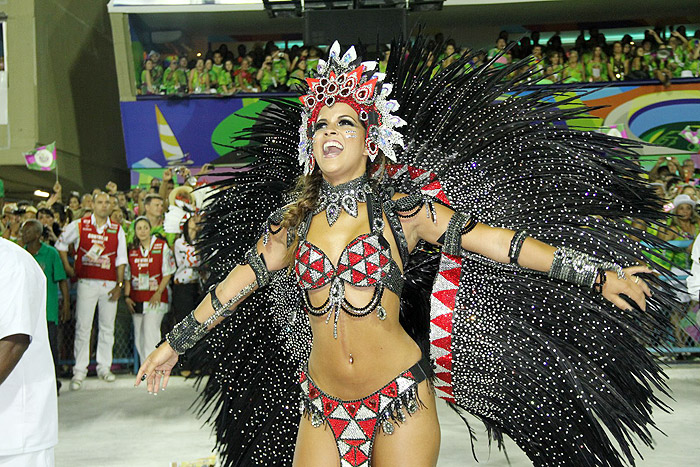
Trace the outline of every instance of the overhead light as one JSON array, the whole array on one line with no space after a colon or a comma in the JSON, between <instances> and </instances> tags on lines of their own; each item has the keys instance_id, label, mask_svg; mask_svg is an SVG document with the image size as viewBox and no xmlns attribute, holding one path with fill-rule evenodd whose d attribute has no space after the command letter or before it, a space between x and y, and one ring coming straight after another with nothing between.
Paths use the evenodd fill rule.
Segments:
<instances>
[{"instance_id":1,"label":"overhead light","mask_svg":"<svg viewBox=\"0 0 700 467\"><path fill-rule=\"evenodd\" d=\"M44 198L48 198L50 195L48 192L41 190L38 189L34 191L34 195L38 197Z\"/></svg>"},{"instance_id":2,"label":"overhead light","mask_svg":"<svg viewBox=\"0 0 700 467\"><path fill-rule=\"evenodd\" d=\"M202 55L201 52L199 52L195 55L198 57L200 57Z\"/></svg>"},{"instance_id":3,"label":"overhead light","mask_svg":"<svg viewBox=\"0 0 700 467\"><path fill-rule=\"evenodd\" d=\"M443 6L443 0L409 0L409 6L411 11L435 11L442 10Z\"/></svg>"},{"instance_id":4,"label":"overhead light","mask_svg":"<svg viewBox=\"0 0 700 467\"><path fill-rule=\"evenodd\" d=\"M358 9L359 8L401 8L407 6L408 2L405 0L357 0Z\"/></svg>"},{"instance_id":5,"label":"overhead light","mask_svg":"<svg viewBox=\"0 0 700 467\"><path fill-rule=\"evenodd\" d=\"M289 17L297 17L301 16L302 8L301 0L263 0L264 7L270 18Z\"/></svg>"},{"instance_id":6,"label":"overhead light","mask_svg":"<svg viewBox=\"0 0 700 467\"><path fill-rule=\"evenodd\" d=\"M302 5L304 11L315 10L320 10L353 9L354 5L354 0L305 0Z\"/></svg>"}]
</instances>

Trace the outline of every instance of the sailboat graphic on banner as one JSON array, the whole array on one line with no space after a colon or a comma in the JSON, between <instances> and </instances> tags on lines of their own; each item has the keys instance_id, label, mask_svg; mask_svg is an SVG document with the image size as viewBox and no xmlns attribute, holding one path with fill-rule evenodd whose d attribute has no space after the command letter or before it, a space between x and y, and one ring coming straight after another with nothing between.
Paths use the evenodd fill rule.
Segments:
<instances>
[{"instance_id":1,"label":"sailboat graphic on banner","mask_svg":"<svg viewBox=\"0 0 700 467\"><path fill-rule=\"evenodd\" d=\"M182 149L179 144L172 130L157 105L155 105L156 118L161 146L163 154L168 166L181 165L189 165L193 164L189 153L183 153Z\"/></svg>"}]
</instances>

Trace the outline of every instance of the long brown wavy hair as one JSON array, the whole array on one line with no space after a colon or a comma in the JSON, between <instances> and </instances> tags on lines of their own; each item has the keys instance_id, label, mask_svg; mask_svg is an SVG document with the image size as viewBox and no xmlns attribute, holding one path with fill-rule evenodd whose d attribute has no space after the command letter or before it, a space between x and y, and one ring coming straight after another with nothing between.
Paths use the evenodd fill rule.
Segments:
<instances>
[{"instance_id":1,"label":"long brown wavy hair","mask_svg":"<svg viewBox=\"0 0 700 467\"><path fill-rule=\"evenodd\" d=\"M310 175L301 175L297 180L296 185L292 192L295 201L289 205L284 215L280 225L289 231L294 232L294 238L290 246L287 251L286 258L288 264L292 265L294 256L298 247L299 239L297 230L300 224L307 216L311 212L316 208L323 179L321 169L317 165L315 169ZM372 187L376 189L384 175L386 163L385 156L380 152L374 162L368 161L366 171Z\"/></svg>"}]
</instances>

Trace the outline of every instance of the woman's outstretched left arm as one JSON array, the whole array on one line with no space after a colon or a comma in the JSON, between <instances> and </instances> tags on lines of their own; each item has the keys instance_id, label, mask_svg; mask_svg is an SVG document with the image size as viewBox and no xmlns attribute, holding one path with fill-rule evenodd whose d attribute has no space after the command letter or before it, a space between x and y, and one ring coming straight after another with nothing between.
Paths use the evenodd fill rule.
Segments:
<instances>
[{"instance_id":1,"label":"woman's outstretched left arm","mask_svg":"<svg viewBox=\"0 0 700 467\"><path fill-rule=\"evenodd\" d=\"M445 206L435 203L433 216L415 215L402 221L409 245L415 245L419 239L443 246L446 252L458 253L459 247L502 263L516 262L521 267L546 273L552 277L579 284L601 288L602 296L623 310L631 307L620 294L624 294L633 300L642 310L646 310L646 298L652 294L647 284L635 275L652 272L649 268L642 266L635 266L623 269L611 263L605 263L582 252L554 247L526 235L526 233L490 226L474 221L467 215L457 213ZM585 265L586 272L580 272L572 267L573 260Z\"/></svg>"}]
</instances>

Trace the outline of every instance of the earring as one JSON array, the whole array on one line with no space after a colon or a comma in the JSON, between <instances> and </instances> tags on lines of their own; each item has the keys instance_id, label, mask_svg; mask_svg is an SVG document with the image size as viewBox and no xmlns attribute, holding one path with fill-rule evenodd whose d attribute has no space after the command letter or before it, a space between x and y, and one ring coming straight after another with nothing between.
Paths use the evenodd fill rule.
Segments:
<instances>
[{"instance_id":1,"label":"earring","mask_svg":"<svg viewBox=\"0 0 700 467\"><path fill-rule=\"evenodd\" d=\"M314 171L315 167L315 159L312 154L309 157L309 174L310 174Z\"/></svg>"}]
</instances>

